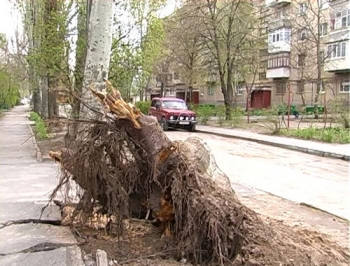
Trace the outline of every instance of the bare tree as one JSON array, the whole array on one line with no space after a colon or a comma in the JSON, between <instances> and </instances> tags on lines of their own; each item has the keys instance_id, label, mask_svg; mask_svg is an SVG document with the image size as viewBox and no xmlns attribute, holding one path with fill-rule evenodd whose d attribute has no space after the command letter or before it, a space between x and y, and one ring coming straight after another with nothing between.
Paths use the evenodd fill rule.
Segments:
<instances>
[{"instance_id":1,"label":"bare tree","mask_svg":"<svg viewBox=\"0 0 350 266\"><path fill-rule=\"evenodd\" d=\"M305 87L306 83L316 83L316 89L314 97L314 104L317 112L317 107L319 100L320 91L323 91L324 85L322 74L324 61L328 55L322 51L323 41L323 37L328 33L328 27L326 10L323 5L327 4L326 1L317 1L309 0L305 1L298 1L292 6L291 6L293 14L297 14L298 19L293 20L292 24L293 30L292 34L293 36L293 52L296 56L291 57L291 67L298 70L298 85L304 107L306 105L305 94ZM315 118L319 117L316 111Z\"/></svg>"},{"instance_id":2,"label":"bare tree","mask_svg":"<svg viewBox=\"0 0 350 266\"><path fill-rule=\"evenodd\" d=\"M226 109L226 120L231 119L231 111L234 98L234 73L239 61L239 58L242 53L254 53L258 51L253 47L253 50L247 51L247 44L256 40L257 25L259 25L256 10L250 1L225 1L208 0L204 1L192 1L193 9L195 13L198 17L196 26L200 29L202 34L203 44L215 62L215 66L218 70L221 88L224 98L224 102Z\"/></svg>"}]
</instances>

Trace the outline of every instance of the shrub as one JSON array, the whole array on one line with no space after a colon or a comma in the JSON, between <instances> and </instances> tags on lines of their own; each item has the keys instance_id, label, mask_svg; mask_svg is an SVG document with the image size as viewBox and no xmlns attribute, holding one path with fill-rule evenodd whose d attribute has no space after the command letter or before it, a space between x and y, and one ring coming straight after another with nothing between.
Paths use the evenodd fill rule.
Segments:
<instances>
[{"instance_id":1,"label":"shrub","mask_svg":"<svg viewBox=\"0 0 350 266\"><path fill-rule=\"evenodd\" d=\"M210 117L214 115L215 113L215 108L209 105L199 105L197 111L197 115L199 118L200 123L206 125Z\"/></svg>"},{"instance_id":2,"label":"shrub","mask_svg":"<svg viewBox=\"0 0 350 266\"><path fill-rule=\"evenodd\" d=\"M42 118L35 112L31 112L29 118L31 121L37 121Z\"/></svg>"},{"instance_id":3,"label":"shrub","mask_svg":"<svg viewBox=\"0 0 350 266\"><path fill-rule=\"evenodd\" d=\"M241 122L243 121L243 117L244 111L239 107L232 109L231 118L231 126L234 127L238 127Z\"/></svg>"},{"instance_id":4,"label":"shrub","mask_svg":"<svg viewBox=\"0 0 350 266\"><path fill-rule=\"evenodd\" d=\"M136 105L137 108L140 109L140 110L143 114L148 115L149 109L151 105L151 102L149 101L139 101L141 102L137 102Z\"/></svg>"},{"instance_id":5,"label":"shrub","mask_svg":"<svg viewBox=\"0 0 350 266\"><path fill-rule=\"evenodd\" d=\"M220 126L222 126L225 120L226 114L226 109L224 105L217 105L215 108L215 113L218 118L218 122Z\"/></svg>"},{"instance_id":6,"label":"shrub","mask_svg":"<svg viewBox=\"0 0 350 266\"><path fill-rule=\"evenodd\" d=\"M48 138L48 130L45 123L41 118L40 115L34 112L31 112L29 118L31 121L35 121L34 132L37 138L38 137L40 139L44 139Z\"/></svg>"},{"instance_id":7,"label":"shrub","mask_svg":"<svg viewBox=\"0 0 350 266\"><path fill-rule=\"evenodd\" d=\"M269 130L271 134L278 134L280 133L283 126L284 123L285 125L284 116L279 116L278 113L278 107L275 106L268 109L266 109L260 113L267 117L266 118L262 120L262 126Z\"/></svg>"}]
</instances>

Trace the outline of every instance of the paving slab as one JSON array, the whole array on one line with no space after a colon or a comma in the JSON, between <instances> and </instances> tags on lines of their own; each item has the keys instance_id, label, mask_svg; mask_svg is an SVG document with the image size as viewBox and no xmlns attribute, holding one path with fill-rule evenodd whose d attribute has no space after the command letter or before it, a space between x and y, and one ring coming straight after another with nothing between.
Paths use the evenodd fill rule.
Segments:
<instances>
[{"instance_id":1,"label":"paving slab","mask_svg":"<svg viewBox=\"0 0 350 266\"><path fill-rule=\"evenodd\" d=\"M51 243L53 244L70 245L68 244L74 245L78 243L72 234L69 227L49 225L47 224L37 224L30 223L24 224L12 225L5 227L0 230L1 240L6 239L6 241L0 241L0 254L5 255L15 253L22 252L41 244Z\"/></svg>"},{"instance_id":2,"label":"paving slab","mask_svg":"<svg viewBox=\"0 0 350 266\"><path fill-rule=\"evenodd\" d=\"M40 219L40 215L42 220L51 221L61 221L61 213L60 209L57 205L53 205L47 206L41 216L42 208L47 205L42 203L28 202L0 202L0 223L5 223L11 221L25 220L32 219Z\"/></svg>"},{"instance_id":3,"label":"paving slab","mask_svg":"<svg viewBox=\"0 0 350 266\"><path fill-rule=\"evenodd\" d=\"M85 266L81 259L82 256L80 248L76 246L72 246L70 247L64 247L58 248L54 250L42 252L28 253L19 253L0 257L0 265L5 266L22 266L26 265L45 266Z\"/></svg>"}]
</instances>

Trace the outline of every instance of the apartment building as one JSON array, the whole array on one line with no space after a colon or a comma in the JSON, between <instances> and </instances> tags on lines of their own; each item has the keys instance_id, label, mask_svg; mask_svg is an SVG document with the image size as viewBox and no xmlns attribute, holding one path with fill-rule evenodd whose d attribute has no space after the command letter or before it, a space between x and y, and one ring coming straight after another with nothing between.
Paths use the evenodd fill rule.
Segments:
<instances>
[{"instance_id":1,"label":"apartment building","mask_svg":"<svg viewBox=\"0 0 350 266\"><path fill-rule=\"evenodd\" d=\"M263 108L270 104L276 104L290 101L297 105L314 103L318 91L321 91L318 98L319 102L340 96L345 99L349 99L350 54L349 49L349 21L350 17L349 0L267 0L262 3L260 15L264 23L263 34L266 34L267 46L265 50L260 51L261 59L261 66L259 74L259 79L254 86L251 96L251 108Z\"/></svg>"},{"instance_id":2,"label":"apartment building","mask_svg":"<svg viewBox=\"0 0 350 266\"><path fill-rule=\"evenodd\" d=\"M251 80L239 82L235 72L235 104L246 108L248 102L251 108L267 108L273 105L290 102L297 105L307 105L315 103L315 97L321 105L326 99L341 98L349 102L350 91L349 87L350 65L350 4L348 0L255 0L254 4L259 11L261 23L260 36L266 40L266 47L258 51L260 58L259 71ZM184 98L186 90L187 100L195 100L195 102L213 104L223 104L224 98L221 91L219 79L214 67L210 67L202 76L198 76L190 90L189 85L184 83L175 71L169 71L164 95ZM154 91L154 95L159 94L159 82Z\"/></svg>"}]
</instances>

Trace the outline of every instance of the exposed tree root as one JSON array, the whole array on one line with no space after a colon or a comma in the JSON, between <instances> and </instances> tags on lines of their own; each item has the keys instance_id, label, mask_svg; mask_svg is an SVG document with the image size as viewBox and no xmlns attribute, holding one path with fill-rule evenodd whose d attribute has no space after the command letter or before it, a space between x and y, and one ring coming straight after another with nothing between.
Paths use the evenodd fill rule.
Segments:
<instances>
[{"instance_id":1,"label":"exposed tree root","mask_svg":"<svg viewBox=\"0 0 350 266\"><path fill-rule=\"evenodd\" d=\"M123 234L123 221L130 217L144 219L146 216L162 229L165 234L172 237L175 247L173 254L175 258L185 257L194 263L204 264L209 263L225 265L266 265L320 265L324 263L332 265L344 265L349 259L349 254L338 249L327 250L329 243L321 242L316 248L306 245L303 238L297 236L291 237L295 232L286 226L284 231L277 231L260 219L257 214L240 203L230 186L230 182L226 175L219 170L212 155L206 145L199 138L190 138L183 142L179 141L171 142L163 132L156 121L150 117L142 115L138 110L123 101L118 91L108 84L110 93L106 94L92 90L106 108L105 121L100 121L93 126L85 127L84 139L74 141L58 152L50 152L51 157L61 163L63 171L60 182L52 196L72 178L84 191L76 210L92 214L96 203L102 206L101 213L114 217L113 222L117 229L117 234Z\"/></svg>"}]
</instances>

